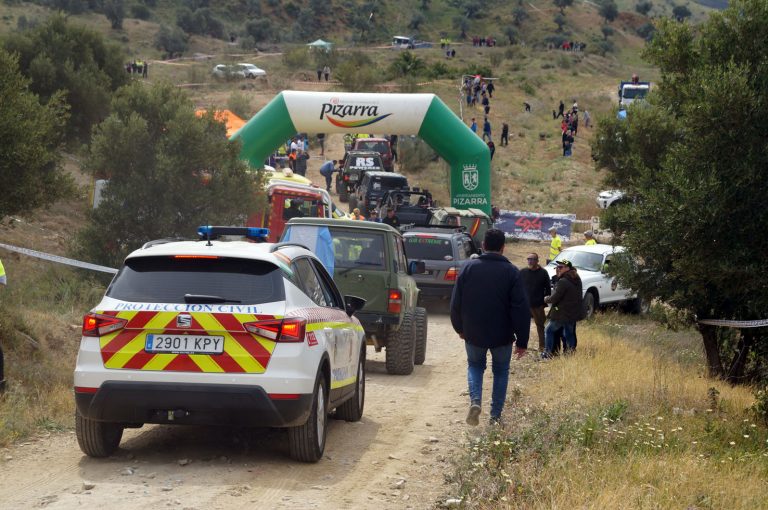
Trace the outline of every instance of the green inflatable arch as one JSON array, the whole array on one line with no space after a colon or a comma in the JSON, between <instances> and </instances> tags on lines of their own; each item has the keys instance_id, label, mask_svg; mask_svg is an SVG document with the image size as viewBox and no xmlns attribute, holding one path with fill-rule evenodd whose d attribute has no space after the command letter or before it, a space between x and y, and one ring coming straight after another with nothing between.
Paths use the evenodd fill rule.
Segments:
<instances>
[{"instance_id":1,"label":"green inflatable arch","mask_svg":"<svg viewBox=\"0 0 768 510\"><path fill-rule=\"evenodd\" d=\"M390 94L284 91L279 94L230 138L242 142L241 157L257 168L263 167L265 161L276 148L298 132L315 133L349 133L368 132L418 135L450 164L451 173L450 192L452 206L460 209L477 208L491 215L490 176L490 152L485 142L472 131L434 94Z\"/></svg>"}]
</instances>

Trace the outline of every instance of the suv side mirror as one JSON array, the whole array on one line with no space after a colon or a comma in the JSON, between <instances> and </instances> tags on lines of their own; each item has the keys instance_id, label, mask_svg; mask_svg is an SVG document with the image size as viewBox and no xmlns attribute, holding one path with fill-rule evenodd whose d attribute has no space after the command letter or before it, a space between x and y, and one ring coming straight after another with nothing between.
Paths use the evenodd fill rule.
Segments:
<instances>
[{"instance_id":1,"label":"suv side mirror","mask_svg":"<svg viewBox=\"0 0 768 510\"><path fill-rule=\"evenodd\" d=\"M411 261L408 266L408 274L423 274L426 272L425 263L424 261Z\"/></svg>"},{"instance_id":2,"label":"suv side mirror","mask_svg":"<svg viewBox=\"0 0 768 510\"><path fill-rule=\"evenodd\" d=\"M345 310L347 315L351 317L355 312L363 308L367 300L356 296L348 295L344 295Z\"/></svg>"}]
</instances>

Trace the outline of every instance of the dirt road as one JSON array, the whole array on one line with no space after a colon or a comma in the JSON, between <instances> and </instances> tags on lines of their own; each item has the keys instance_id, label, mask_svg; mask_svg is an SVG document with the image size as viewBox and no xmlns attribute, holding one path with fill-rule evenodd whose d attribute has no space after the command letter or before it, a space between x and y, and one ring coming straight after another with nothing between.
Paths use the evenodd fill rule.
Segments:
<instances>
[{"instance_id":1,"label":"dirt road","mask_svg":"<svg viewBox=\"0 0 768 510\"><path fill-rule=\"evenodd\" d=\"M288 456L287 434L280 430L234 430L221 428L146 426L141 429L127 430L117 454L105 460L87 458L80 452L73 432L57 432L0 451L0 509L43 507L53 509L86 508L124 509L143 508L230 509L247 507L305 509L381 509L432 508L435 502L446 495L443 475L451 470L449 459L457 453L468 429L464 422L466 406L465 360L462 343L451 329L448 315L431 312L429 320L427 361L409 376L387 376L384 366L384 353L376 353L369 346L366 404L362 422L354 423L330 420L325 458L311 465L294 462Z\"/></svg>"}]
</instances>

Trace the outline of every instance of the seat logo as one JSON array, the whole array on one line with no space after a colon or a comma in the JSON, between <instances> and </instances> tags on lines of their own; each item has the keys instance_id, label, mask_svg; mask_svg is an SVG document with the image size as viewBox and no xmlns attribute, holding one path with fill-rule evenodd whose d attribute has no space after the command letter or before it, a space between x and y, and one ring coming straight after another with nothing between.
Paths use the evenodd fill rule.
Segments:
<instances>
[{"instance_id":1,"label":"seat logo","mask_svg":"<svg viewBox=\"0 0 768 510\"><path fill-rule=\"evenodd\" d=\"M187 314L179 314L176 318L176 328L191 328L191 319L192 321L191 315Z\"/></svg>"},{"instance_id":2,"label":"seat logo","mask_svg":"<svg viewBox=\"0 0 768 510\"><path fill-rule=\"evenodd\" d=\"M478 186L479 182L479 176L476 164L463 164L462 178L462 182L463 186L467 191L471 191L475 190Z\"/></svg>"}]
</instances>

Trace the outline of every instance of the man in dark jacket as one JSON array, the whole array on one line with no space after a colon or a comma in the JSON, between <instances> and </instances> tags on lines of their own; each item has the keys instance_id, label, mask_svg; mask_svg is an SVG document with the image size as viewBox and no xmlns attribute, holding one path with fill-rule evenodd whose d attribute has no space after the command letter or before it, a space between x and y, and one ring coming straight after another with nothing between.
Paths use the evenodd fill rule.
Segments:
<instances>
[{"instance_id":1,"label":"man in dark jacket","mask_svg":"<svg viewBox=\"0 0 768 510\"><path fill-rule=\"evenodd\" d=\"M451 303L451 320L453 328L465 342L468 362L468 379L470 407L466 422L471 425L478 425L481 408L483 375L486 367L487 351L491 351L492 361L493 383L491 403L491 423L500 422L507 389L512 348L515 342L515 354L518 359L525 354L529 337L530 327L529 306L524 286L517 268L503 256L505 238L503 232L497 229L491 229L486 232L483 244L484 253L477 258L468 261L462 268L453 291Z\"/></svg>"},{"instance_id":2,"label":"man in dark jacket","mask_svg":"<svg viewBox=\"0 0 768 510\"><path fill-rule=\"evenodd\" d=\"M545 349L542 355L543 359L551 357L554 345L554 339L559 334L563 335L565 342L565 350L570 351L574 350L576 346L575 330L577 321L583 319L582 283L578 274L570 261L563 259L557 262L556 275L558 279L554 291L551 296L545 297L544 301L551 305L549 320L545 329Z\"/></svg>"},{"instance_id":3,"label":"man in dark jacket","mask_svg":"<svg viewBox=\"0 0 768 510\"><path fill-rule=\"evenodd\" d=\"M530 307L530 314L535 324L537 330L539 342L539 352L544 352L545 348L544 330L545 318L545 304L544 299L551 294L551 283L550 278L546 270L539 265L539 259L537 253L529 253L526 260L528 266L520 271L520 274L526 289Z\"/></svg>"}]
</instances>

